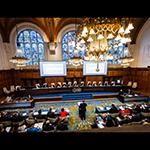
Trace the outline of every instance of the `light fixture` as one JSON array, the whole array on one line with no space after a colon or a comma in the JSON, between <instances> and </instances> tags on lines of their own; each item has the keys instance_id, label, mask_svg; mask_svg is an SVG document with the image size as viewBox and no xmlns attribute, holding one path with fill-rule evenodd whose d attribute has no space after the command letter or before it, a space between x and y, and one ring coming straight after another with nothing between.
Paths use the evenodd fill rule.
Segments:
<instances>
[{"instance_id":1,"label":"light fixture","mask_svg":"<svg viewBox=\"0 0 150 150\"><path fill-rule=\"evenodd\" d=\"M22 51L20 47L20 43L18 41L16 47L17 47L16 54L16 55L9 60L12 64L13 63L18 67L22 67L26 66L26 64L28 60L28 58L24 57L23 51ZM16 24L16 37L18 35L17 22Z\"/></svg>"},{"instance_id":2,"label":"light fixture","mask_svg":"<svg viewBox=\"0 0 150 150\"><path fill-rule=\"evenodd\" d=\"M75 41L73 41L70 43L68 43L68 45L71 44L74 48L74 57L69 59L68 60L68 64L72 66L77 68L78 67L82 65L83 63L83 59L79 54L80 49L81 51L80 44L83 44L84 42L85 41L81 41L81 43L78 42L77 31L77 24L75 20Z\"/></svg>"},{"instance_id":3,"label":"light fixture","mask_svg":"<svg viewBox=\"0 0 150 150\"><path fill-rule=\"evenodd\" d=\"M26 66L26 64L28 60L27 58L23 56L22 51L21 49L17 49L16 55L10 59L10 62L15 64L17 67L22 67Z\"/></svg>"},{"instance_id":4,"label":"light fixture","mask_svg":"<svg viewBox=\"0 0 150 150\"><path fill-rule=\"evenodd\" d=\"M123 63L123 57L127 56L126 55L122 55L118 57L115 57L116 53L123 53L124 50L131 41L130 33L133 28L134 28L130 18L111 18L100 17L96 18L83 18L83 22L78 26L78 37L80 42L86 44L87 48L85 59L86 60L93 60L97 62L102 61L106 61L118 63ZM130 60L127 61L131 62Z\"/></svg>"},{"instance_id":5,"label":"light fixture","mask_svg":"<svg viewBox=\"0 0 150 150\"><path fill-rule=\"evenodd\" d=\"M55 42L50 42L49 45L49 50L55 50L57 47L57 43Z\"/></svg>"}]
</instances>

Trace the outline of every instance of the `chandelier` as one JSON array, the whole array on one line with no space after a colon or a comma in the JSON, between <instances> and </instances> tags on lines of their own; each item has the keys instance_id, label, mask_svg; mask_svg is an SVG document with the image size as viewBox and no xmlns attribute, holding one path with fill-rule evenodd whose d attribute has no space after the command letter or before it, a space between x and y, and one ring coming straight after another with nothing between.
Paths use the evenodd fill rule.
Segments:
<instances>
[{"instance_id":1,"label":"chandelier","mask_svg":"<svg viewBox=\"0 0 150 150\"><path fill-rule=\"evenodd\" d=\"M16 55L9 60L12 64L13 63L18 67L22 67L26 66L26 64L28 60L28 58L24 57L23 54L22 50L20 48L20 44L21 43L17 42L17 44L16 48L17 46ZM16 37L18 34L17 23L16 26Z\"/></svg>"},{"instance_id":2,"label":"chandelier","mask_svg":"<svg viewBox=\"0 0 150 150\"><path fill-rule=\"evenodd\" d=\"M21 49L17 49L17 52L15 56L10 59L10 62L13 63L18 67L22 67L26 66L26 64L28 60L26 57L22 56L22 50Z\"/></svg>"},{"instance_id":3,"label":"chandelier","mask_svg":"<svg viewBox=\"0 0 150 150\"><path fill-rule=\"evenodd\" d=\"M97 18L84 18L82 23L78 26L78 40L79 42L84 44L87 46L86 55L84 59L87 60L93 60L97 62L102 61L115 61L122 64L126 63L124 58L129 59L128 63L134 60L129 58L131 57L126 55L122 52L126 49L129 51L127 48L129 43L131 42L130 31L134 28L130 18L109 18L99 17ZM120 56L115 57L116 53L120 53Z\"/></svg>"}]
</instances>

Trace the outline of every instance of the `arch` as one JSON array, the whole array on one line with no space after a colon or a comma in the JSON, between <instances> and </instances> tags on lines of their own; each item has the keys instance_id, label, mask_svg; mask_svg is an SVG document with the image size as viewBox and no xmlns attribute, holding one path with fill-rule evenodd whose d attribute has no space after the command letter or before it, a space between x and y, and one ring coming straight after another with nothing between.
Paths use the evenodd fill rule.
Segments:
<instances>
[{"instance_id":1,"label":"arch","mask_svg":"<svg viewBox=\"0 0 150 150\"><path fill-rule=\"evenodd\" d=\"M43 30L39 27L36 25L32 23L26 22L18 24L17 23L17 27L18 33L16 33L16 25L14 28L13 28L10 34L10 38L9 36L10 42L11 54L12 56L15 55L16 51L16 43L15 45L16 41L16 37L17 35L15 34L17 34L24 30L28 28L29 29L30 29L34 30L41 34L41 36L42 36L45 43L49 42L49 40L47 36Z\"/></svg>"},{"instance_id":2,"label":"arch","mask_svg":"<svg viewBox=\"0 0 150 150\"><path fill-rule=\"evenodd\" d=\"M146 67L150 65L150 43L149 45L150 39L150 17L145 23L139 32L138 37L137 35L135 50L134 56L136 61L135 60L134 67Z\"/></svg>"},{"instance_id":3,"label":"arch","mask_svg":"<svg viewBox=\"0 0 150 150\"><path fill-rule=\"evenodd\" d=\"M68 32L72 30L77 30L75 28L75 24L70 24L68 25L67 25L60 30L57 36L57 37L56 41L58 45L56 49L56 57L60 60L64 59L62 58L62 54L61 41L63 36Z\"/></svg>"}]
</instances>

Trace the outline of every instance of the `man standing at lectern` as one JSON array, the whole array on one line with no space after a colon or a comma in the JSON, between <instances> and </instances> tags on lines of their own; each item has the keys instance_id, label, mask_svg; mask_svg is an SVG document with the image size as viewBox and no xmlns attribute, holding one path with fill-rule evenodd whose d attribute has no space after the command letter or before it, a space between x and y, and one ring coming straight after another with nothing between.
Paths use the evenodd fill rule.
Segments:
<instances>
[{"instance_id":1,"label":"man standing at lectern","mask_svg":"<svg viewBox=\"0 0 150 150\"><path fill-rule=\"evenodd\" d=\"M83 122L84 121L86 120L86 111L87 103L86 105L85 100L84 100L80 103L79 108L79 116Z\"/></svg>"}]
</instances>

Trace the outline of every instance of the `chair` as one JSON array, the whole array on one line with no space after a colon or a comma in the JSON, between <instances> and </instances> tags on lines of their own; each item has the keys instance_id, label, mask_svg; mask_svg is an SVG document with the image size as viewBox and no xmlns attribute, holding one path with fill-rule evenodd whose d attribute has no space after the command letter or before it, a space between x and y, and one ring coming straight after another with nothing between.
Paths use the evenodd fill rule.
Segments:
<instances>
[{"instance_id":1,"label":"chair","mask_svg":"<svg viewBox=\"0 0 150 150\"><path fill-rule=\"evenodd\" d=\"M102 82L100 80L98 83L98 86L102 86Z\"/></svg>"},{"instance_id":2,"label":"chair","mask_svg":"<svg viewBox=\"0 0 150 150\"><path fill-rule=\"evenodd\" d=\"M6 87L3 87L3 92L6 94L10 94L11 90L10 92Z\"/></svg>"},{"instance_id":3,"label":"chair","mask_svg":"<svg viewBox=\"0 0 150 150\"><path fill-rule=\"evenodd\" d=\"M85 86L84 85L84 81L81 81L80 86L81 87Z\"/></svg>"},{"instance_id":4,"label":"chair","mask_svg":"<svg viewBox=\"0 0 150 150\"><path fill-rule=\"evenodd\" d=\"M67 83L65 82L63 82L62 85L63 88L67 87Z\"/></svg>"},{"instance_id":5,"label":"chair","mask_svg":"<svg viewBox=\"0 0 150 150\"><path fill-rule=\"evenodd\" d=\"M35 87L38 89L40 88L40 84L38 83L34 85L36 86Z\"/></svg>"},{"instance_id":6,"label":"chair","mask_svg":"<svg viewBox=\"0 0 150 150\"><path fill-rule=\"evenodd\" d=\"M51 83L51 88L55 88L55 83Z\"/></svg>"},{"instance_id":7,"label":"chair","mask_svg":"<svg viewBox=\"0 0 150 150\"><path fill-rule=\"evenodd\" d=\"M91 87L92 86L92 82L90 81L88 81L87 84L87 86Z\"/></svg>"},{"instance_id":8,"label":"chair","mask_svg":"<svg viewBox=\"0 0 150 150\"><path fill-rule=\"evenodd\" d=\"M132 86L132 81L129 81L127 85L128 86Z\"/></svg>"},{"instance_id":9,"label":"chair","mask_svg":"<svg viewBox=\"0 0 150 150\"><path fill-rule=\"evenodd\" d=\"M70 80L68 83L68 87L72 87L72 82Z\"/></svg>"},{"instance_id":10,"label":"chair","mask_svg":"<svg viewBox=\"0 0 150 150\"><path fill-rule=\"evenodd\" d=\"M48 84L47 83L43 83L43 87L48 87Z\"/></svg>"},{"instance_id":11,"label":"chair","mask_svg":"<svg viewBox=\"0 0 150 150\"><path fill-rule=\"evenodd\" d=\"M73 87L78 87L77 81L74 81L73 83Z\"/></svg>"},{"instance_id":12,"label":"chair","mask_svg":"<svg viewBox=\"0 0 150 150\"><path fill-rule=\"evenodd\" d=\"M92 86L95 87L97 86L97 82L95 81L93 81Z\"/></svg>"},{"instance_id":13,"label":"chair","mask_svg":"<svg viewBox=\"0 0 150 150\"><path fill-rule=\"evenodd\" d=\"M61 82L57 82L57 88L61 88L62 86Z\"/></svg>"},{"instance_id":14,"label":"chair","mask_svg":"<svg viewBox=\"0 0 150 150\"><path fill-rule=\"evenodd\" d=\"M14 92L15 91L15 87L16 86L12 85L10 87L10 92Z\"/></svg>"},{"instance_id":15,"label":"chair","mask_svg":"<svg viewBox=\"0 0 150 150\"><path fill-rule=\"evenodd\" d=\"M108 81L105 81L104 84L104 86L108 86Z\"/></svg>"},{"instance_id":16,"label":"chair","mask_svg":"<svg viewBox=\"0 0 150 150\"><path fill-rule=\"evenodd\" d=\"M115 81L111 81L111 86L115 86Z\"/></svg>"},{"instance_id":17,"label":"chair","mask_svg":"<svg viewBox=\"0 0 150 150\"><path fill-rule=\"evenodd\" d=\"M132 87L134 89L136 89L138 85L137 86L137 82L133 82Z\"/></svg>"}]
</instances>

